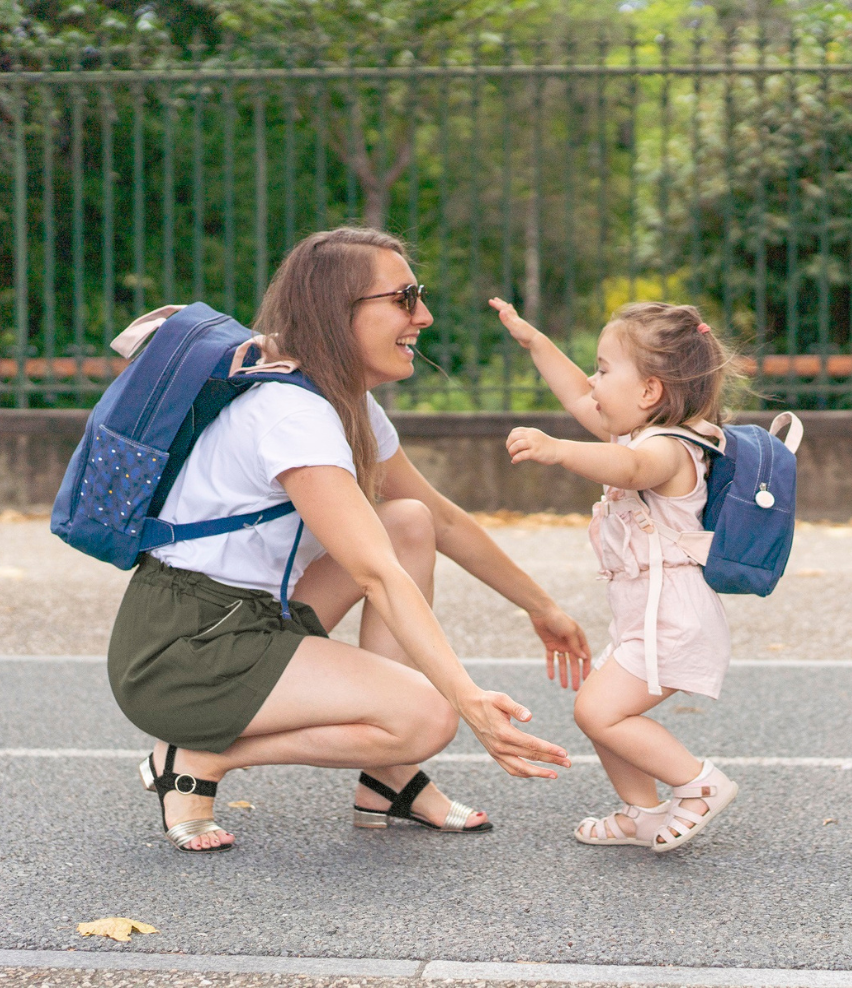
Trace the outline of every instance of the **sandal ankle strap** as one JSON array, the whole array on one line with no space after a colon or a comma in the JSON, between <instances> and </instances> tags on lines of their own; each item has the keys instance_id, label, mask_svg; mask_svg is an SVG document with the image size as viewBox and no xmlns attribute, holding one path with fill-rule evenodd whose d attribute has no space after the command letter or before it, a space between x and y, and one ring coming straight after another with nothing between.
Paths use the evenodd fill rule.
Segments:
<instances>
[{"instance_id":1,"label":"sandal ankle strap","mask_svg":"<svg viewBox=\"0 0 852 988\"><path fill-rule=\"evenodd\" d=\"M360 773L359 782L392 803L387 811L388 815L405 819L410 817L410 811L413 803L417 797L430 783L430 779L421 769L412 778L398 794L389 787L364 772Z\"/></svg>"},{"instance_id":2,"label":"sandal ankle strap","mask_svg":"<svg viewBox=\"0 0 852 988\"><path fill-rule=\"evenodd\" d=\"M215 797L217 791L218 783L211 780L201 779L196 777L189 773L175 773L174 768L174 761L177 748L173 745L168 745L163 771L160 775L155 777L154 782L158 792L164 795L174 790L183 795L194 794L206 797Z\"/></svg>"}]
</instances>

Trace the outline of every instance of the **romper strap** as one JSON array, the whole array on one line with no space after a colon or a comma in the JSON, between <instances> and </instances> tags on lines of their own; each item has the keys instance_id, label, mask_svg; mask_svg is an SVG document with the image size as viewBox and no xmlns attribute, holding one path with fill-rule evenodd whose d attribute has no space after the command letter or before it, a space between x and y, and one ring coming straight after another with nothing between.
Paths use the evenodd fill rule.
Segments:
<instances>
[{"instance_id":1,"label":"romper strap","mask_svg":"<svg viewBox=\"0 0 852 988\"><path fill-rule=\"evenodd\" d=\"M646 675L649 694L657 696L663 695L659 681L657 635L657 620L663 580L663 566L661 542L659 533L656 528L649 532L649 591L644 620L645 652Z\"/></svg>"},{"instance_id":2,"label":"romper strap","mask_svg":"<svg viewBox=\"0 0 852 988\"><path fill-rule=\"evenodd\" d=\"M676 541L678 534L671 529L663 531L668 526L663 526L651 518L649 510L638 492L630 492L630 496L615 502L606 502L615 506L629 506L640 528L649 536L649 589L644 618L644 635L646 678L649 694L657 696L663 695L659 680L658 662L657 621L663 581L663 567L662 546L660 536L661 531Z\"/></svg>"}]
</instances>

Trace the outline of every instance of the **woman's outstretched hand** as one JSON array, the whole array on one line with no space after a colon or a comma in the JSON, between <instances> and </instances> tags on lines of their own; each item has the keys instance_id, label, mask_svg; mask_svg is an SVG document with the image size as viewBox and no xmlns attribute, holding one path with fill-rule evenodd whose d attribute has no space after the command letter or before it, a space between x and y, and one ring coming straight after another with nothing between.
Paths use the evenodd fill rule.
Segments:
<instances>
[{"instance_id":1,"label":"woman's outstretched hand","mask_svg":"<svg viewBox=\"0 0 852 988\"><path fill-rule=\"evenodd\" d=\"M461 714L485 749L509 775L521 777L557 778L557 773L552 769L535 765L530 762L544 762L568 768L571 764L566 751L559 746L525 733L511 723L512 718L523 723L532 719L531 712L504 693L477 690L476 694L462 705Z\"/></svg>"},{"instance_id":2,"label":"woman's outstretched hand","mask_svg":"<svg viewBox=\"0 0 852 988\"><path fill-rule=\"evenodd\" d=\"M570 679L572 689L576 691L591 669L591 653L584 631L576 621L558 607L554 607L545 613L530 613L530 619L537 634L544 644L546 649L547 674L549 679L555 680L555 665L559 665L559 680L562 687L567 688L569 683L568 670L570 664Z\"/></svg>"},{"instance_id":3,"label":"woman's outstretched hand","mask_svg":"<svg viewBox=\"0 0 852 988\"><path fill-rule=\"evenodd\" d=\"M501 321L516 341L525 348L529 348L538 332L536 328L519 316L514 306L498 297L489 299L489 305L496 310Z\"/></svg>"}]
</instances>

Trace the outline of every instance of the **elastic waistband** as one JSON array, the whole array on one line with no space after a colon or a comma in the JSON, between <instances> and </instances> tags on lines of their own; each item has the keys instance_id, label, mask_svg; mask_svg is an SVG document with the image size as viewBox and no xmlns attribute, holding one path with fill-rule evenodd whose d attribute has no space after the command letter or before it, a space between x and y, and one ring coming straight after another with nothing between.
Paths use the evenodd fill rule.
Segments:
<instances>
[{"instance_id":1,"label":"elastic waistband","mask_svg":"<svg viewBox=\"0 0 852 988\"><path fill-rule=\"evenodd\" d=\"M226 605L235 600L252 600L276 613L280 613L281 604L265 590L237 587L220 583L201 573L170 566L148 554L143 554L137 570L140 579L150 583L167 585L182 592L193 594L222 603Z\"/></svg>"}]
</instances>

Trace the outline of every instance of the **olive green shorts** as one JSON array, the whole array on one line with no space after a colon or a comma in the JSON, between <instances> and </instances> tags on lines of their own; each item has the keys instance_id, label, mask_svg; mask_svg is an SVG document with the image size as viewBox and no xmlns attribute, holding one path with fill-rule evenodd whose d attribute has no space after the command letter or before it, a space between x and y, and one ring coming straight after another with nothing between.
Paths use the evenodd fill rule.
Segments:
<instances>
[{"instance_id":1,"label":"olive green shorts","mask_svg":"<svg viewBox=\"0 0 852 988\"><path fill-rule=\"evenodd\" d=\"M144 732L179 747L222 752L240 736L277 683L304 636L328 636L310 605L290 601L291 619L283 619L279 603L268 592L225 586L199 573L172 568L146 555L131 579L118 613L109 646L108 663L109 679L115 698L128 719Z\"/></svg>"}]
</instances>

